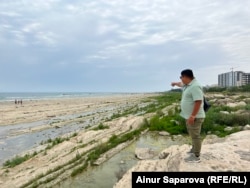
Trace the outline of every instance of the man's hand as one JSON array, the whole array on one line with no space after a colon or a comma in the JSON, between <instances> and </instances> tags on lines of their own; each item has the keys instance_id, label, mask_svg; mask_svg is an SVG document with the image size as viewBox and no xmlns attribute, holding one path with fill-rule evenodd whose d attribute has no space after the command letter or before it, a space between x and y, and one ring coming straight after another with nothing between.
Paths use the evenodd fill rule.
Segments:
<instances>
[{"instance_id":1,"label":"man's hand","mask_svg":"<svg viewBox=\"0 0 250 188\"><path fill-rule=\"evenodd\" d=\"M190 116L188 120L187 118L187 123L186 121L187 125L193 125L195 120L195 117L194 116Z\"/></svg>"},{"instance_id":2,"label":"man's hand","mask_svg":"<svg viewBox=\"0 0 250 188\"><path fill-rule=\"evenodd\" d=\"M193 111L191 115L187 120L186 124L187 122L187 125L193 125L195 120L195 116L197 116L193 114L197 114L200 108L202 101L203 100L197 100L196 102L195 100L194 107Z\"/></svg>"},{"instance_id":3,"label":"man's hand","mask_svg":"<svg viewBox=\"0 0 250 188\"><path fill-rule=\"evenodd\" d=\"M172 82L171 85L173 88L176 84L176 82Z\"/></svg>"},{"instance_id":4,"label":"man's hand","mask_svg":"<svg viewBox=\"0 0 250 188\"><path fill-rule=\"evenodd\" d=\"M181 87L183 86L183 83L181 82L172 82L171 85L172 87L176 86Z\"/></svg>"}]
</instances>

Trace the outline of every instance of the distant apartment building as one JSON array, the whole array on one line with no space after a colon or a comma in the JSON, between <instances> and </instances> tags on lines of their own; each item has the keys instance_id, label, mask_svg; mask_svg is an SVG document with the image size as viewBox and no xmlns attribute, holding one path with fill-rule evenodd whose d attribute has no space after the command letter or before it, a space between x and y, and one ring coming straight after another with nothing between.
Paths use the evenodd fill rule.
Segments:
<instances>
[{"instance_id":1,"label":"distant apartment building","mask_svg":"<svg viewBox=\"0 0 250 188\"><path fill-rule=\"evenodd\" d=\"M250 73L245 73L241 71L230 71L232 72L223 73L218 75L218 86L221 87L228 87L241 86L245 85L250 84Z\"/></svg>"},{"instance_id":2,"label":"distant apartment building","mask_svg":"<svg viewBox=\"0 0 250 188\"><path fill-rule=\"evenodd\" d=\"M242 81L243 85L245 85L250 84L250 73L244 73L243 80Z\"/></svg>"}]
</instances>

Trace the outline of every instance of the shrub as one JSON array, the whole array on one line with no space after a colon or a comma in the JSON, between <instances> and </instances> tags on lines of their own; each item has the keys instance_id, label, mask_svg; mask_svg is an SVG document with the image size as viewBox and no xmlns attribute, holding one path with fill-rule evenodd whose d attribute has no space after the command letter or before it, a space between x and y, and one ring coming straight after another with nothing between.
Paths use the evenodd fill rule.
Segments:
<instances>
[{"instance_id":1,"label":"shrub","mask_svg":"<svg viewBox=\"0 0 250 188\"><path fill-rule=\"evenodd\" d=\"M149 130L152 131L165 131L169 132L169 133L174 135L175 134L182 134L182 133L186 134L185 120L178 115L166 116L165 116L162 118L161 118L157 115L156 115L150 119L149 126L150 124Z\"/></svg>"},{"instance_id":2,"label":"shrub","mask_svg":"<svg viewBox=\"0 0 250 188\"><path fill-rule=\"evenodd\" d=\"M206 113L206 117L202 127L202 133L206 134L209 132L221 137L224 136L231 134L231 133L239 131L238 125L239 126L245 126L245 125L250 123L250 115L234 114L223 114L218 112L221 111L231 111L235 110L235 109L228 107L223 106L219 107L211 107L211 109ZM233 131L224 131L225 126L226 127L228 126L235 127L231 130Z\"/></svg>"},{"instance_id":3,"label":"shrub","mask_svg":"<svg viewBox=\"0 0 250 188\"><path fill-rule=\"evenodd\" d=\"M5 162L4 162L3 166L9 167L11 168L16 166L29 159L30 157L31 156L27 154L24 156L17 156L10 160L8 160Z\"/></svg>"},{"instance_id":4,"label":"shrub","mask_svg":"<svg viewBox=\"0 0 250 188\"><path fill-rule=\"evenodd\" d=\"M250 111L250 104L248 104L245 106L245 110L246 110ZM249 113L250 113L250 112L249 111Z\"/></svg>"},{"instance_id":5,"label":"shrub","mask_svg":"<svg viewBox=\"0 0 250 188\"><path fill-rule=\"evenodd\" d=\"M93 128L93 130L99 130L108 129L110 127L105 125L104 126L101 122L97 127Z\"/></svg>"}]
</instances>

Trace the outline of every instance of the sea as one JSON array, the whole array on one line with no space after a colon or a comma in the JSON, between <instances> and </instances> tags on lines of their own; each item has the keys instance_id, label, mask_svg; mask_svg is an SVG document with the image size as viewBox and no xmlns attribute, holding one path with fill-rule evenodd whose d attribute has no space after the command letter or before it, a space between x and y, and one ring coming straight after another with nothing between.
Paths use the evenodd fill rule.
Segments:
<instances>
[{"instance_id":1,"label":"sea","mask_svg":"<svg viewBox=\"0 0 250 188\"><path fill-rule=\"evenodd\" d=\"M68 98L89 97L95 97L108 96L124 94L133 94L131 93L127 93L109 92L0 92L0 102L12 101L19 100L25 101L30 100L36 100L51 99L64 98Z\"/></svg>"}]
</instances>

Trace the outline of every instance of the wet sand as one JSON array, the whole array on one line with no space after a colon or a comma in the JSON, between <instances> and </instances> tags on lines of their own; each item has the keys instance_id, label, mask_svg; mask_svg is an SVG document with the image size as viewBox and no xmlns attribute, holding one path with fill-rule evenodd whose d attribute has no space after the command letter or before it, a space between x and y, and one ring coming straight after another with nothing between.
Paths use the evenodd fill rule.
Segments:
<instances>
[{"instance_id":1,"label":"wet sand","mask_svg":"<svg viewBox=\"0 0 250 188\"><path fill-rule=\"evenodd\" d=\"M156 94L125 94L123 95L117 95L97 97L68 98L41 100L31 100L23 101L22 105L20 104L15 104L13 100L13 102L0 102L0 125L11 125L15 124L33 122L41 120L45 120L50 119L54 117L67 115L81 113L85 111L89 111L96 108L109 105L111 103L114 105L118 105L125 102L137 101L146 97L151 96Z\"/></svg>"}]
</instances>

